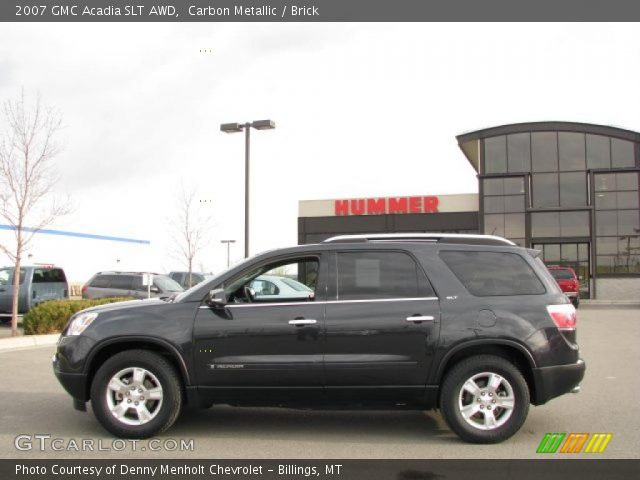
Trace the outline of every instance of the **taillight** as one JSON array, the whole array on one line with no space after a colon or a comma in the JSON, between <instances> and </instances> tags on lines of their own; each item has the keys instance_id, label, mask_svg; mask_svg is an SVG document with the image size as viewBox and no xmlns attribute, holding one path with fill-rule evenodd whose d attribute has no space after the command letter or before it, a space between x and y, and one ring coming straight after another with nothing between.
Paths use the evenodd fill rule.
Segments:
<instances>
[{"instance_id":1,"label":"taillight","mask_svg":"<svg viewBox=\"0 0 640 480\"><path fill-rule=\"evenodd\" d=\"M85 284L82 286L81 293L85 293L86 292L88 288L88 284Z\"/></svg>"},{"instance_id":2,"label":"taillight","mask_svg":"<svg viewBox=\"0 0 640 480\"><path fill-rule=\"evenodd\" d=\"M560 305L548 305L547 309L553 321L560 330L575 330L577 321L576 310L572 304L562 304Z\"/></svg>"}]
</instances>

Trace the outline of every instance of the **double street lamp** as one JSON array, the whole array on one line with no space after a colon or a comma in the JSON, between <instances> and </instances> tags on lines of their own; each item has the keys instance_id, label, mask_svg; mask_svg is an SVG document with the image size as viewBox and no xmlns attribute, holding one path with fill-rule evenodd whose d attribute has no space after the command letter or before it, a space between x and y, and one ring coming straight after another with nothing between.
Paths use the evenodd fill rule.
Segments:
<instances>
[{"instance_id":1,"label":"double street lamp","mask_svg":"<svg viewBox=\"0 0 640 480\"><path fill-rule=\"evenodd\" d=\"M242 123L233 123L221 124L220 129L222 132L231 133L245 132L245 258L249 256L249 200L250 144L250 132L251 128L258 130L267 130L275 128L275 122L271 120L257 120L257 121Z\"/></svg>"}]
</instances>

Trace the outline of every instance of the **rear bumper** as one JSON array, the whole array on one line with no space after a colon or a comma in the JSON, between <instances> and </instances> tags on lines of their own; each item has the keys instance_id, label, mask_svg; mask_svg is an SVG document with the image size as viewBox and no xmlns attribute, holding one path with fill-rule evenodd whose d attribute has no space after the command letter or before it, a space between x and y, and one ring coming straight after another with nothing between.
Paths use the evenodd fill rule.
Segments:
<instances>
[{"instance_id":1,"label":"rear bumper","mask_svg":"<svg viewBox=\"0 0 640 480\"><path fill-rule=\"evenodd\" d=\"M533 369L533 375L535 387L535 395L531 402L535 405L541 405L556 397L572 391L579 385L584 376L586 368L585 363L581 358L574 364L537 368Z\"/></svg>"}]
</instances>

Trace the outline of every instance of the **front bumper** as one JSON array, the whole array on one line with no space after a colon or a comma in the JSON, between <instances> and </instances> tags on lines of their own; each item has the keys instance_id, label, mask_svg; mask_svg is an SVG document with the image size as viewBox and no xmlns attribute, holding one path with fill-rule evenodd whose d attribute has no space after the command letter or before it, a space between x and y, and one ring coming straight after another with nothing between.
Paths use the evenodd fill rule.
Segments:
<instances>
[{"instance_id":1,"label":"front bumper","mask_svg":"<svg viewBox=\"0 0 640 480\"><path fill-rule=\"evenodd\" d=\"M61 371L60 365L60 361L57 354L55 354L52 359L54 373L62 386L74 399L74 407L81 410L80 405L84 406L84 405L88 400L87 375L83 373L71 373Z\"/></svg>"},{"instance_id":2,"label":"front bumper","mask_svg":"<svg viewBox=\"0 0 640 480\"><path fill-rule=\"evenodd\" d=\"M533 369L533 375L535 392L532 401L533 405L541 405L558 396L574 391L584 377L586 368L585 362L580 358L575 364L536 368Z\"/></svg>"}]
</instances>

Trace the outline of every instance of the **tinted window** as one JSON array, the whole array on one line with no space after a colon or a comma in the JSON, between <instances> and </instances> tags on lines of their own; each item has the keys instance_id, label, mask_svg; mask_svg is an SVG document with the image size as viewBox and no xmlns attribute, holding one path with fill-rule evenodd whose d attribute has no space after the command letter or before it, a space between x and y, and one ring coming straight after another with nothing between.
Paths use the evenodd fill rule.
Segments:
<instances>
[{"instance_id":1,"label":"tinted window","mask_svg":"<svg viewBox=\"0 0 640 480\"><path fill-rule=\"evenodd\" d=\"M611 141L611 154L612 166L613 168L626 167L631 167L635 165L634 146L633 142L612 138Z\"/></svg>"},{"instance_id":2,"label":"tinted window","mask_svg":"<svg viewBox=\"0 0 640 480\"><path fill-rule=\"evenodd\" d=\"M545 293L545 289L541 282L527 262L519 254L502 252L452 251L441 251L440 256L471 294L478 296L528 295Z\"/></svg>"},{"instance_id":3,"label":"tinted window","mask_svg":"<svg viewBox=\"0 0 640 480\"><path fill-rule=\"evenodd\" d=\"M532 171L537 172L550 172L558 170L558 153L557 136L556 132L534 132L532 135Z\"/></svg>"},{"instance_id":4,"label":"tinted window","mask_svg":"<svg viewBox=\"0 0 640 480\"><path fill-rule=\"evenodd\" d=\"M606 168L611 168L610 153L610 145L609 138L604 136L587 134L586 138L587 168L591 169Z\"/></svg>"},{"instance_id":5,"label":"tinted window","mask_svg":"<svg viewBox=\"0 0 640 480\"><path fill-rule=\"evenodd\" d=\"M33 283L61 283L66 282L66 278L63 271L60 269L35 269L33 276Z\"/></svg>"},{"instance_id":6,"label":"tinted window","mask_svg":"<svg viewBox=\"0 0 640 480\"><path fill-rule=\"evenodd\" d=\"M536 174L532 175L533 205L535 207L551 207L559 205L559 195L558 174L548 173L543 174Z\"/></svg>"},{"instance_id":7,"label":"tinted window","mask_svg":"<svg viewBox=\"0 0 640 480\"><path fill-rule=\"evenodd\" d=\"M109 277L109 288L129 290L133 288L133 278L128 275L113 275Z\"/></svg>"},{"instance_id":8,"label":"tinted window","mask_svg":"<svg viewBox=\"0 0 640 480\"><path fill-rule=\"evenodd\" d=\"M484 142L485 146L485 157L484 161L485 165L485 173L507 173L507 168L506 145L506 140L504 136L486 138Z\"/></svg>"},{"instance_id":9,"label":"tinted window","mask_svg":"<svg viewBox=\"0 0 640 480\"><path fill-rule=\"evenodd\" d=\"M108 276L104 275L100 275L95 277L91 281L89 285L90 287L101 288L106 288L108 285Z\"/></svg>"},{"instance_id":10,"label":"tinted window","mask_svg":"<svg viewBox=\"0 0 640 480\"><path fill-rule=\"evenodd\" d=\"M583 172L578 172L574 173L560 173L560 206L582 206L587 204L586 174Z\"/></svg>"},{"instance_id":11,"label":"tinted window","mask_svg":"<svg viewBox=\"0 0 640 480\"><path fill-rule=\"evenodd\" d=\"M338 254L338 299L343 300L428 297L435 295L423 273L409 255L397 252L347 252Z\"/></svg>"},{"instance_id":12,"label":"tinted window","mask_svg":"<svg viewBox=\"0 0 640 480\"><path fill-rule=\"evenodd\" d=\"M582 236L586 237L590 235L590 214L586 211L579 211L575 212L560 212L560 235L564 237L577 237Z\"/></svg>"},{"instance_id":13,"label":"tinted window","mask_svg":"<svg viewBox=\"0 0 640 480\"><path fill-rule=\"evenodd\" d=\"M561 171L568 171L585 170L585 135L581 133L567 132L560 132L558 135L559 161L559 167Z\"/></svg>"},{"instance_id":14,"label":"tinted window","mask_svg":"<svg viewBox=\"0 0 640 480\"><path fill-rule=\"evenodd\" d=\"M556 237L560 235L559 212L536 212L531 214L531 234L533 238L548 237Z\"/></svg>"},{"instance_id":15,"label":"tinted window","mask_svg":"<svg viewBox=\"0 0 640 480\"><path fill-rule=\"evenodd\" d=\"M508 168L509 172L524 172L529 171L531 150L530 145L530 134L528 133L511 134L507 136L508 158Z\"/></svg>"}]
</instances>

